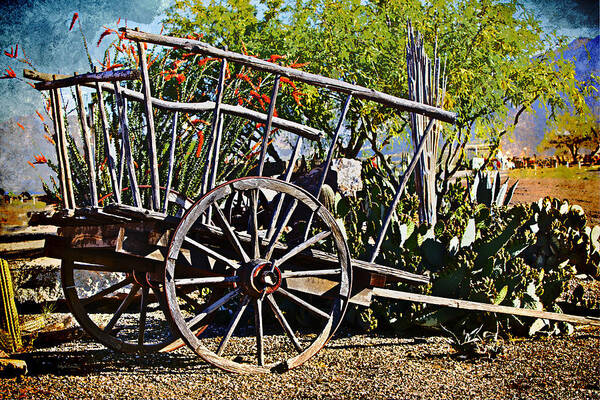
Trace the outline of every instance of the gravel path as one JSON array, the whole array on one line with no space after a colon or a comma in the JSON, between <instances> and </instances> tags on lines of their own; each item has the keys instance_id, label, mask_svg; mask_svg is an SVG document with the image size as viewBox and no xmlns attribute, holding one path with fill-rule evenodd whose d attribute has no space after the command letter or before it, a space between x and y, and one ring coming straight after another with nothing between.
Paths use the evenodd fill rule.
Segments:
<instances>
[{"instance_id":1,"label":"gravel path","mask_svg":"<svg viewBox=\"0 0 600 400\"><path fill-rule=\"evenodd\" d=\"M503 354L494 359L458 360L449 344L442 337L412 338L397 338L389 336L351 335L343 331L323 350L301 367L281 375L262 375L244 376L227 373L212 367L198 359L185 347L172 353L144 356L116 354L85 338L55 347L37 349L21 356L29 366L29 375L19 379L0 379L0 398L63 399L103 398L186 399L192 398L249 399L446 399L474 398L497 399L600 399L600 329L584 328L569 336L521 340L505 343Z\"/></svg>"}]
</instances>

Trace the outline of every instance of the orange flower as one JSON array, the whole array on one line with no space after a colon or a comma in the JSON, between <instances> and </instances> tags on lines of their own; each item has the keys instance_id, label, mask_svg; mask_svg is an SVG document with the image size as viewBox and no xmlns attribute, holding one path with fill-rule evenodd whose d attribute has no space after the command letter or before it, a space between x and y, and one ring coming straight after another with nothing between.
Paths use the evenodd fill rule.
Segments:
<instances>
[{"instance_id":1,"label":"orange flower","mask_svg":"<svg viewBox=\"0 0 600 400\"><path fill-rule=\"evenodd\" d=\"M184 53L183 55L182 53L182 58L188 58L188 57L196 55L196 53Z\"/></svg>"},{"instance_id":2,"label":"orange flower","mask_svg":"<svg viewBox=\"0 0 600 400\"><path fill-rule=\"evenodd\" d=\"M270 97L265 94L262 94L261 96L264 101L268 104L270 104Z\"/></svg>"},{"instance_id":3,"label":"orange flower","mask_svg":"<svg viewBox=\"0 0 600 400\"><path fill-rule=\"evenodd\" d=\"M300 101L302 96L307 95L296 90L295 89L292 93L292 95L294 99L298 106L302 106L301 102Z\"/></svg>"},{"instance_id":4,"label":"orange flower","mask_svg":"<svg viewBox=\"0 0 600 400\"><path fill-rule=\"evenodd\" d=\"M201 152L204 140L204 136L203 131L202 132L201 130L197 132L198 142L198 143L195 155L197 159L198 157L199 159Z\"/></svg>"},{"instance_id":5,"label":"orange flower","mask_svg":"<svg viewBox=\"0 0 600 400\"><path fill-rule=\"evenodd\" d=\"M79 13L75 12L72 18L72 20L70 26L69 31L71 31L75 23L78 18L78 14Z\"/></svg>"},{"instance_id":6,"label":"orange flower","mask_svg":"<svg viewBox=\"0 0 600 400\"><path fill-rule=\"evenodd\" d=\"M280 56L282 55L273 54L275 55L271 55L268 61L272 63L275 63L277 60L285 58L285 56Z\"/></svg>"},{"instance_id":7,"label":"orange flower","mask_svg":"<svg viewBox=\"0 0 600 400\"><path fill-rule=\"evenodd\" d=\"M256 129L259 130L263 127L265 127L265 124L263 123L257 123L256 125Z\"/></svg>"},{"instance_id":8,"label":"orange flower","mask_svg":"<svg viewBox=\"0 0 600 400\"><path fill-rule=\"evenodd\" d=\"M24 126L18 122L16 124L23 130L25 130Z\"/></svg>"},{"instance_id":9,"label":"orange flower","mask_svg":"<svg viewBox=\"0 0 600 400\"><path fill-rule=\"evenodd\" d=\"M35 162L35 164L38 164L47 163L47 160L45 156L44 156L41 152L39 156L34 154Z\"/></svg>"},{"instance_id":10,"label":"orange flower","mask_svg":"<svg viewBox=\"0 0 600 400\"><path fill-rule=\"evenodd\" d=\"M290 85L295 91L297 89L295 83L288 78L284 77L281 77L280 80L282 83Z\"/></svg>"},{"instance_id":11,"label":"orange flower","mask_svg":"<svg viewBox=\"0 0 600 400\"><path fill-rule=\"evenodd\" d=\"M44 118L40 112L36 110L36 113L42 122L44 121Z\"/></svg>"},{"instance_id":12,"label":"orange flower","mask_svg":"<svg viewBox=\"0 0 600 400\"><path fill-rule=\"evenodd\" d=\"M181 64L185 62L185 60L180 60L182 59L178 60L177 60L173 62L174 68L177 69L179 68Z\"/></svg>"},{"instance_id":13,"label":"orange flower","mask_svg":"<svg viewBox=\"0 0 600 400\"><path fill-rule=\"evenodd\" d=\"M294 63L290 65L289 68L301 68L305 66L309 65L309 63Z\"/></svg>"},{"instance_id":14,"label":"orange flower","mask_svg":"<svg viewBox=\"0 0 600 400\"><path fill-rule=\"evenodd\" d=\"M116 24L119 25L121 18L119 17Z\"/></svg>"},{"instance_id":15,"label":"orange flower","mask_svg":"<svg viewBox=\"0 0 600 400\"><path fill-rule=\"evenodd\" d=\"M55 145L56 144L54 140L49 136L48 135L44 135L44 138L53 145Z\"/></svg>"},{"instance_id":16,"label":"orange flower","mask_svg":"<svg viewBox=\"0 0 600 400\"><path fill-rule=\"evenodd\" d=\"M219 59L217 58L211 57L207 57L202 59L198 62L198 64L201 68L202 67L207 63L211 61L214 61Z\"/></svg>"},{"instance_id":17,"label":"orange flower","mask_svg":"<svg viewBox=\"0 0 600 400\"><path fill-rule=\"evenodd\" d=\"M243 105L244 101L241 97L238 97L238 105Z\"/></svg>"},{"instance_id":18,"label":"orange flower","mask_svg":"<svg viewBox=\"0 0 600 400\"><path fill-rule=\"evenodd\" d=\"M99 169L101 170L99 171L103 171L106 163L108 159L108 157L105 157L105 158L101 164Z\"/></svg>"},{"instance_id":19,"label":"orange flower","mask_svg":"<svg viewBox=\"0 0 600 400\"><path fill-rule=\"evenodd\" d=\"M29 160L27 163L32 167L35 169L35 166L33 164L33 162L32 164Z\"/></svg>"},{"instance_id":20,"label":"orange flower","mask_svg":"<svg viewBox=\"0 0 600 400\"><path fill-rule=\"evenodd\" d=\"M136 169L139 169L139 166L136 161L133 161L134 165Z\"/></svg>"}]
</instances>

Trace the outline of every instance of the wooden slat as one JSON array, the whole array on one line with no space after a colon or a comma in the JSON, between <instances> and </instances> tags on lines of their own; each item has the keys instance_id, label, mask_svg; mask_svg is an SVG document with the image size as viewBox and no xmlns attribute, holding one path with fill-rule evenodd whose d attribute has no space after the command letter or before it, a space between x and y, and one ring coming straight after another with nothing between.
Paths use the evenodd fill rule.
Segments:
<instances>
[{"instance_id":1,"label":"wooden slat","mask_svg":"<svg viewBox=\"0 0 600 400\"><path fill-rule=\"evenodd\" d=\"M169 196L171 188L172 178L175 161L175 150L177 143L177 132L178 114L176 111L173 117L171 137L171 141L169 149L169 163L168 168L167 183L165 191L165 196L162 210L163 214L168 212L167 208L169 200Z\"/></svg>"},{"instance_id":2,"label":"wooden slat","mask_svg":"<svg viewBox=\"0 0 600 400\"><path fill-rule=\"evenodd\" d=\"M138 207L142 207L141 197L136 176L136 170L132 154L128 128L127 104L126 100L121 97L120 92L121 88L118 82L114 82L118 116L120 125L121 137L123 145L123 151L129 174L130 186L133 196L134 206Z\"/></svg>"},{"instance_id":3,"label":"wooden slat","mask_svg":"<svg viewBox=\"0 0 600 400\"><path fill-rule=\"evenodd\" d=\"M103 93L98 82L95 82L95 87L98 100L101 121L103 133L105 156L107 157L108 171L110 176L114 199L116 203L121 203L121 197L120 184L117 178L116 169L115 153L111 141L109 133L109 125L104 102Z\"/></svg>"},{"instance_id":4,"label":"wooden slat","mask_svg":"<svg viewBox=\"0 0 600 400\"><path fill-rule=\"evenodd\" d=\"M271 131L273 119L276 103L280 82L280 78L277 74L275 77L270 100L267 119L264 130L261 146L261 150L257 175L261 176L263 172L264 165L266 158L267 148Z\"/></svg>"},{"instance_id":5,"label":"wooden slat","mask_svg":"<svg viewBox=\"0 0 600 400\"><path fill-rule=\"evenodd\" d=\"M170 111L177 111L183 113L196 113L213 110L215 107L215 103L210 101L199 103L182 103L152 98L152 106L158 109ZM310 140L319 140L326 135L322 131L291 121L273 116L273 127L281 129L301 136ZM223 113L263 123L267 118L267 114L262 113L237 105L222 104L221 109ZM52 80L53 75L36 71L25 69L23 72L23 76L28 79L46 81ZM122 97L141 102L145 99L142 93L126 88L121 88ZM104 83L99 83L100 89L110 92L114 92L114 86ZM81 84L84 86L95 88L94 84ZM54 75L58 77L70 77L67 75Z\"/></svg>"},{"instance_id":6,"label":"wooden slat","mask_svg":"<svg viewBox=\"0 0 600 400\"><path fill-rule=\"evenodd\" d=\"M373 288L372 293L376 296L399 300L404 300L421 303L443 306L454 308L477 311L482 311L521 316L561 321L578 324L586 324L600 326L600 319L596 318L586 317L543 311L490 304L426 295L417 294L380 288Z\"/></svg>"},{"instance_id":7,"label":"wooden slat","mask_svg":"<svg viewBox=\"0 0 600 400\"><path fill-rule=\"evenodd\" d=\"M112 71L108 71L96 73L90 73L72 76L60 75L56 75L57 79L55 80L44 81L34 84L35 88L39 90L48 90L78 85L95 83L100 82L111 82L125 80L139 79L140 75L139 71L133 70L114 70Z\"/></svg>"},{"instance_id":8,"label":"wooden slat","mask_svg":"<svg viewBox=\"0 0 600 400\"><path fill-rule=\"evenodd\" d=\"M55 94L55 90L51 90L50 94L51 108L54 132L55 132L54 139L55 137L55 148L57 156L57 162L59 169L59 173L58 173L62 199L62 203L64 208L69 208L68 198L66 184L66 175L64 163L64 158L62 152L61 138L59 130L59 123L58 121L59 115L57 110L58 106L56 102Z\"/></svg>"},{"instance_id":9,"label":"wooden slat","mask_svg":"<svg viewBox=\"0 0 600 400\"><path fill-rule=\"evenodd\" d=\"M377 102L403 111L416 112L446 122L454 123L456 119L456 114L442 109L393 96L388 94L360 86L287 67L242 54L216 48L200 41L148 33L125 28L121 28L121 30L128 39L161 45L181 48L189 52L203 54L219 58L226 58L231 61L256 69L290 78L313 85L327 88L339 92L350 94L356 97Z\"/></svg>"},{"instance_id":10,"label":"wooden slat","mask_svg":"<svg viewBox=\"0 0 600 400\"><path fill-rule=\"evenodd\" d=\"M150 208L154 210L160 210L160 187L158 167L155 131L150 82L146 57L143 44L137 43L139 57L139 61L143 85L144 106L146 118L146 134L148 148L150 165L152 192L152 203Z\"/></svg>"},{"instance_id":11,"label":"wooden slat","mask_svg":"<svg viewBox=\"0 0 600 400\"><path fill-rule=\"evenodd\" d=\"M64 124L64 117L60 89L53 90L56 107L56 114L59 131L59 138L63 160L63 164L65 172L66 193L68 208L72 209L76 208L73 186L71 170L68 153L68 149L66 131Z\"/></svg>"},{"instance_id":12,"label":"wooden slat","mask_svg":"<svg viewBox=\"0 0 600 400\"><path fill-rule=\"evenodd\" d=\"M76 84L75 88L80 120L86 153L86 159L89 173L90 203L93 207L98 207L98 198L96 182L95 152L93 139L88 126L85 108L83 101L83 98L80 86Z\"/></svg>"}]
</instances>

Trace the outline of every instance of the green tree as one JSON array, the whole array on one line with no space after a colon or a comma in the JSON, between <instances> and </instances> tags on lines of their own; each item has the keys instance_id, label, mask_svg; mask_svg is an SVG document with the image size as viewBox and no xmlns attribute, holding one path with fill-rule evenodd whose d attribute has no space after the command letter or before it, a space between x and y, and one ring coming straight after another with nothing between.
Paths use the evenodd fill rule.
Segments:
<instances>
[{"instance_id":1,"label":"green tree","mask_svg":"<svg viewBox=\"0 0 600 400\"><path fill-rule=\"evenodd\" d=\"M572 162L576 162L581 149L585 148L590 150L592 155L598 154L600 150L600 126L596 116L587 108L585 112L579 113L575 111L566 111L556 115L556 118L549 122L545 134L544 138L538 147L539 151L550 149L556 149L558 157L562 154L570 154Z\"/></svg>"},{"instance_id":2,"label":"green tree","mask_svg":"<svg viewBox=\"0 0 600 400\"><path fill-rule=\"evenodd\" d=\"M397 2L345 0L339 1L309 0L262 0L257 8L247 0L211 1L207 3L200 0L178 0L167 12L165 24L171 34L182 36L195 32L203 32L205 41L239 51L245 48L250 53L266 59L273 53L285 55L288 63L299 62L308 64L305 69L312 72L352 82L402 97L407 95L405 50L406 22L409 18L431 46L430 55L436 42L438 51L446 57L447 91L445 108L458 112L458 123L445 129L444 159L456 160L462 156L461 148L474 136L478 135L497 145L501 136L511 133L521 113L529 109L536 100L548 105L550 112L565 103L560 92L575 92L576 83L572 65L546 50L556 45L557 39L543 33L537 20L516 1L501 2L494 0L434 0L428 1L412 0ZM389 167L382 151L394 136L405 134L408 116L378 105L354 102L347 123L348 133L339 152L345 157L356 157L365 144L370 145L384 168ZM303 114L313 126L331 131L330 120L335 116L341 99L333 99L319 89L301 86L306 95L304 108L283 108L281 114L291 116ZM441 175L445 187L451 173Z\"/></svg>"}]
</instances>

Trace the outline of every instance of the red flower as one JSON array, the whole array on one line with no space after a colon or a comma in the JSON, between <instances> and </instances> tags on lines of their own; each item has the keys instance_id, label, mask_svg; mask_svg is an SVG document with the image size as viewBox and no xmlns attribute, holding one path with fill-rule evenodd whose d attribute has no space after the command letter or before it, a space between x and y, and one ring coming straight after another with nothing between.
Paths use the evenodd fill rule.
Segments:
<instances>
[{"instance_id":1,"label":"red flower","mask_svg":"<svg viewBox=\"0 0 600 400\"><path fill-rule=\"evenodd\" d=\"M110 71L116 68L123 67L123 64L113 64L109 66L106 69L106 71Z\"/></svg>"},{"instance_id":2,"label":"red flower","mask_svg":"<svg viewBox=\"0 0 600 400\"><path fill-rule=\"evenodd\" d=\"M7 79L16 78L16 74L12 69L11 67L8 67L4 76L0 77L0 79Z\"/></svg>"},{"instance_id":3,"label":"red flower","mask_svg":"<svg viewBox=\"0 0 600 400\"><path fill-rule=\"evenodd\" d=\"M29 161L27 163L32 167L35 169L35 168L34 164Z\"/></svg>"},{"instance_id":4,"label":"red flower","mask_svg":"<svg viewBox=\"0 0 600 400\"><path fill-rule=\"evenodd\" d=\"M10 53L6 51L3 53L7 56L11 58L17 58L18 56L18 44L17 44L15 49L12 48L12 45L11 47L11 51Z\"/></svg>"},{"instance_id":5,"label":"red flower","mask_svg":"<svg viewBox=\"0 0 600 400\"><path fill-rule=\"evenodd\" d=\"M104 37L107 37L105 36L109 35L114 32L112 29L106 28L106 30L101 34L99 39L97 43L97 47L99 47Z\"/></svg>"},{"instance_id":6,"label":"red flower","mask_svg":"<svg viewBox=\"0 0 600 400\"><path fill-rule=\"evenodd\" d=\"M101 164L99 169L101 170L99 171L103 171L108 158L106 156L105 158Z\"/></svg>"},{"instance_id":7,"label":"red flower","mask_svg":"<svg viewBox=\"0 0 600 400\"><path fill-rule=\"evenodd\" d=\"M197 134L198 139L198 143L195 156L198 158L200 157L201 151L203 145L204 139L203 131L198 131Z\"/></svg>"},{"instance_id":8,"label":"red flower","mask_svg":"<svg viewBox=\"0 0 600 400\"><path fill-rule=\"evenodd\" d=\"M302 104L300 102L301 98L299 97L305 95L305 94L300 92L296 90L295 89L292 93L292 95L294 99L298 106L302 106Z\"/></svg>"},{"instance_id":9,"label":"red flower","mask_svg":"<svg viewBox=\"0 0 600 400\"><path fill-rule=\"evenodd\" d=\"M25 130L24 126L18 122L16 124L23 130Z\"/></svg>"},{"instance_id":10,"label":"red flower","mask_svg":"<svg viewBox=\"0 0 600 400\"><path fill-rule=\"evenodd\" d=\"M73 15L69 30L70 31L71 31L75 23L78 18L78 14L76 11Z\"/></svg>"},{"instance_id":11,"label":"red flower","mask_svg":"<svg viewBox=\"0 0 600 400\"><path fill-rule=\"evenodd\" d=\"M36 161L35 164L38 164L47 163L47 160L45 156L44 156L41 152L39 156L34 154L34 157Z\"/></svg>"},{"instance_id":12,"label":"red flower","mask_svg":"<svg viewBox=\"0 0 600 400\"><path fill-rule=\"evenodd\" d=\"M40 112L36 110L36 113L42 122L44 121L44 118Z\"/></svg>"}]
</instances>

